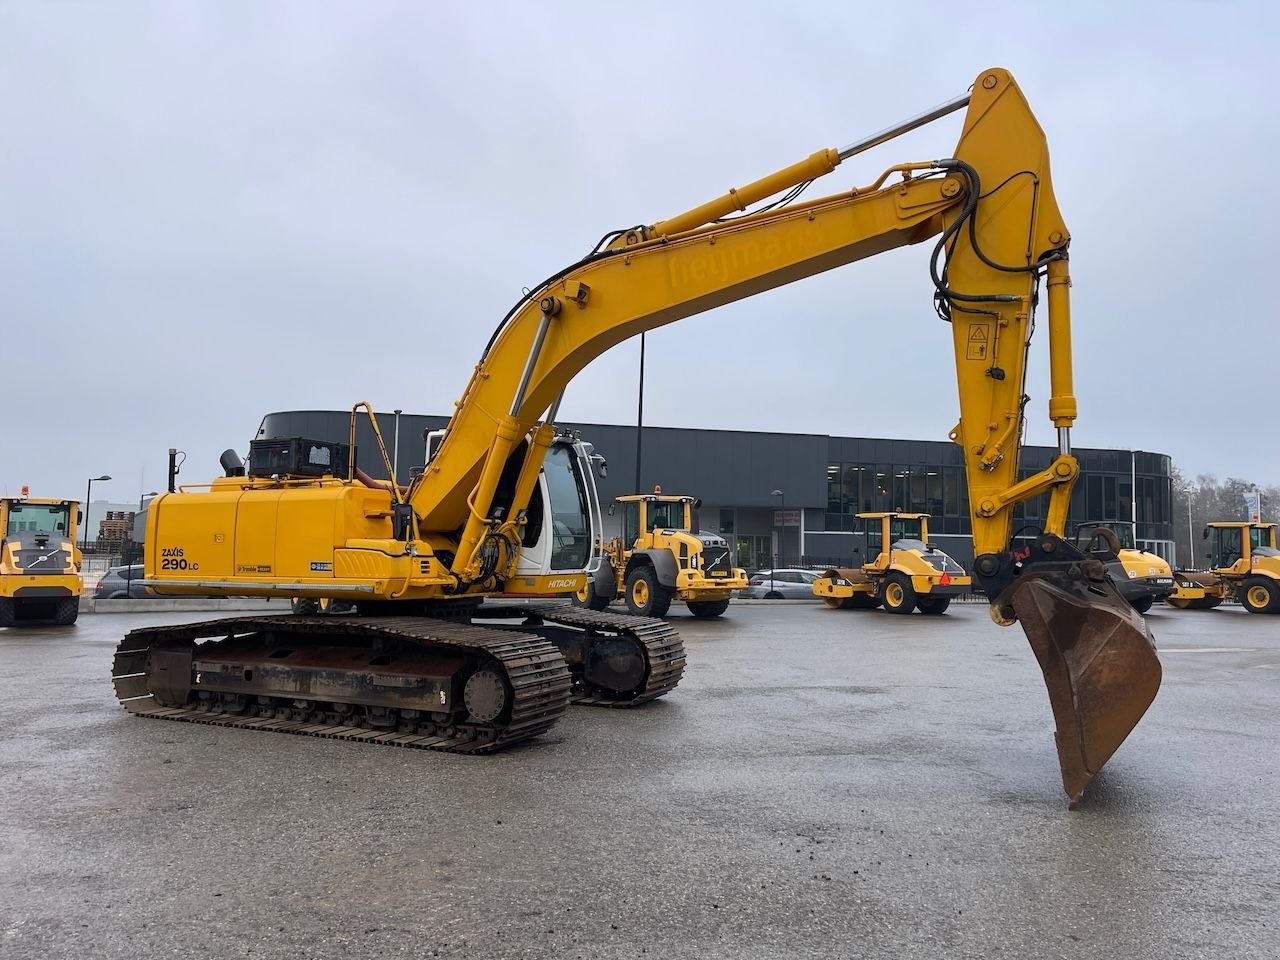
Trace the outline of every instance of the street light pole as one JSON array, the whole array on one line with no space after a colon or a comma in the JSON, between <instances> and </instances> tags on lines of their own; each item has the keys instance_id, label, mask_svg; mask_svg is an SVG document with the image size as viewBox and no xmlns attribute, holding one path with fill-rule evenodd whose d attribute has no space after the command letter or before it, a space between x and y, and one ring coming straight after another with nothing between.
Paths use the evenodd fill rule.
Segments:
<instances>
[{"instance_id":1,"label":"street light pole","mask_svg":"<svg viewBox=\"0 0 1280 960\"><path fill-rule=\"evenodd\" d=\"M85 527L82 537L82 552L87 549L87 538L89 525L88 518L91 499L91 493L92 483L97 482L110 481L112 478L108 475L103 475L95 478L89 478L87 484L84 515L85 519Z\"/></svg>"},{"instance_id":2,"label":"street light pole","mask_svg":"<svg viewBox=\"0 0 1280 960\"><path fill-rule=\"evenodd\" d=\"M640 339L640 353L638 391L638 406L636 436L636 457L634 493L641 494L641 475L644 385L645 359L645 335L642 331Z\"/></svg>"},{"instance_id":3,"label":"street light pole","mask_svg":"<svg viewBox=\"0 0 1280 960\"><path fill-rule=\"evenodd\" d=\"M777 543L777 553L774 558L774 562L771 566L770 591L774 591L773 576L774 572L782 555L782 531L785 520L785 515L776 518L783 522L775 524ZM785 514L785 494L781 489L776 489L771 492L771 496L776 496L780 498L780 503L779 510L780 514Z\"/></svg>"}]
</instances>

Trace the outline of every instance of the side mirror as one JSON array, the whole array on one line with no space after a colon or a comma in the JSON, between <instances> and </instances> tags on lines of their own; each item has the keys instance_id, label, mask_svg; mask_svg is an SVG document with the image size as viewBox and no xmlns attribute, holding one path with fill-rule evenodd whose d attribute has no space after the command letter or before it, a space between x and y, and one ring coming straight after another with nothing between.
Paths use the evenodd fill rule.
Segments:
<instances>
[{"instance_id":1,"label":"side mirror","mask_svg":"<svg viewBox=\"0 0 1280 960\"><path fill-rule=\"evenodd\" d=\"M611 517L615 515L616 504L610 504L607 513L607 515Z\"/></svg>"},{"instance_id":2,"label":"side mirror","mask_svg":"<svg viewBox=\"0 0 1280 960\"><path fill-rule=\"evenodd\" d=\"M1210 535L1210 528L1207 526L1203 528L1202 537L1204 539L1208 539Z\"/></svg>"},{"instance_id":3,"label":"side mirror","mask_svg":"<svg viewBox=\"0 0 1280 960\"><path fill-rule=\"evenodd\" d=\"M77 508L77 525L82 525L84 521L84 512L83 508Z\"/></svg>"}]
</instances>

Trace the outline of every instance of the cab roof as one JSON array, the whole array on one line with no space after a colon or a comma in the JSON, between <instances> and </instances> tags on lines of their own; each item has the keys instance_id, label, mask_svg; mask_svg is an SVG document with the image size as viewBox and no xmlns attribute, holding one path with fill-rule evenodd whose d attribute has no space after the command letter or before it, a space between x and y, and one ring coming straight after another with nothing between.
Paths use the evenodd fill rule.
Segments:
<instances>
[{"instance_id":1,"label":"cab roof","mask_svg":"<svg viewBox=\"0 0 1280 960\"><path fill-rule=\"evenodd\" d=\"M1280 525L1275 522L1258 522L1256 523L1248 521L1213 521L1206 524L1210 528L1243 528L1247 527L1257 529L1266 529L1275 528Z\"/></svg>"},{"instance_id":2,"label":"cab roof","mask_svg":"<svg viewBox=\"0 0 1280 960\"><path fill-rule=\"evenodd\" d=\"M899 518L904 519L923 519L931 517L929 513L898 512L869 512L856 514L856 517L863 519Z\"/></svg>"}]
</instances>

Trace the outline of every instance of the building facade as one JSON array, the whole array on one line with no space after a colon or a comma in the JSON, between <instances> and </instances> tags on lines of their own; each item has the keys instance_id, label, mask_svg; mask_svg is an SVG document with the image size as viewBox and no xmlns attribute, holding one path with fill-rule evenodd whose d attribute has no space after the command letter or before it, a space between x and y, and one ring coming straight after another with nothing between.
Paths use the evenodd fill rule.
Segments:
<instances>
[{"instance_id":1,"label":"building facade","mask_svg":"<svg viewBox=\"0 0 1280 960\"><path fill-rule=\"evenodd\" d=\"M644 427L640 445L639 490L694 495L703 499L702 529L721 534L731 544L737 564L752 569L773 565L850 565L865 562L865 540L856 513L901 510L931 513L931 540L966 566L973 558L967 490L960 448L949 442L655 427ZM1139 544L1173 561L1171 463L1166 455L1141 451L1077 448L1082 471L1073 495L1070 520L1134 520ZM605 508L616 496L636 492L637 433L636 426L566 423L559 426L580 432L608 460L608 476L596 479ZM378 425L402 479L425 461L424 432L444 428L448 419L441 416L378 414ZM301 437L347 441L350 413L343 411L288 411L268 414L259 428L258 438ZM366 417L357 426L357 461L369 475L386 476ZM1044 523L1047 496L1017 507L1014 528L1032 535ZM1044 469L1056 454L1053 448L1030 446L1023 449L1022 475ZM620 532L620 516L606 518L606 536Z\"/></svg>"}]
</instances>

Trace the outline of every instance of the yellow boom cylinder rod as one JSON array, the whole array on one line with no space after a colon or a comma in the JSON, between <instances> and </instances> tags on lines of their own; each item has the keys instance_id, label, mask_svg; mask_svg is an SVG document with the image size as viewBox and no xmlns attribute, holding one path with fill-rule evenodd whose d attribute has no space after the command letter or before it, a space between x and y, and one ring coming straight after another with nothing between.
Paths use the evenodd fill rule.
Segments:
<instances>
[{"instance_id":1,"label":"yellow boom cylinder rod","mask_svg":"<svg viewBox=\"0 0 1280 960\"><path fill-rule=\"evenodd\" d=\"M824 149L814 153L810 157L742 187L732 189L726 194L667 220L658 221L648 229L651 237L679 234L705 225L731 213L743 211L749 206L789 188L832 172L840 162L840 156L835 149Z\"/></svg>"}]
</instances>

